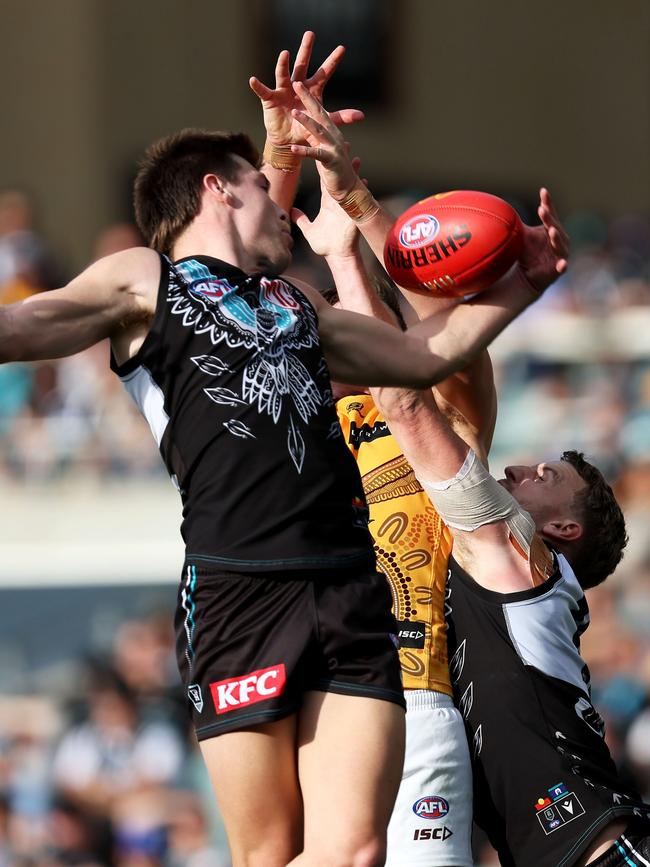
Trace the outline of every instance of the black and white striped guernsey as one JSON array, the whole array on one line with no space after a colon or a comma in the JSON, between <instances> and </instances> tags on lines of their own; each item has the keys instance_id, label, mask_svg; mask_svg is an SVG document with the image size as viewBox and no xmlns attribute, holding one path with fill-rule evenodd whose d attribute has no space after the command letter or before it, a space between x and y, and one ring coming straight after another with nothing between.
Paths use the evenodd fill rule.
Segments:
<instances>
[{"instance_id":1,"label":"black and white striped guernsey","mask_svg":"<svg viewBox=\"0 0 650 867\"><path fill-rule=\"evenodd\" d=\"M580 636L590 623L586 598L573 571L564 556L555 553L555 574L541 585L520 592L498 593L480 586L450 557L446 599L449 659L454 698L465 720L473 766L475 820L487 833L504 867L570 867L602 829L621 816L647 821L648 809L620 778L604 739L604 726L590 699L589 671L580 654Z\"/></svg>"},{"instance_id":2,"label":"black and white striped guernsey","mask_svg":"<svg viewBox=\"0 0 650 867\"><path fill-rule=\"evenodd\" d=\"M120 367L112 357L111 365L148 421L170 475L181 493L183 508L182 532L188 556L233 571L269 571L283 569L315 569L374 564L374 557L363 490L355 461L345 446L332 400L329 375L319 342L316 312L304 294L281 277L246 274L234 266L204 255L173 263L161 256L162 272L155 315L149 333L137 354Z\"/></svg>"}]
</instances>

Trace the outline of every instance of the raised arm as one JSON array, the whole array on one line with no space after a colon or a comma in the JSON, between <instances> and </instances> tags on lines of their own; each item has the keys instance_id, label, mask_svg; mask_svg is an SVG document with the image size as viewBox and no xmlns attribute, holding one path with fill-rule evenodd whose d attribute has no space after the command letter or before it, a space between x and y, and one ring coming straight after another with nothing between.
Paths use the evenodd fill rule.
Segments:
<instances>
[{"instance_id":1,"label":"raised arm","mask_svg":"<svg viewBox=\"0 0 650 867\"><path fill-rule=\"evenodd\" d=\"M321 182L321 203L319 213L313 221L295 207L290 214L315 253L325 258L333 275L341 308L376 317L395 325L395 315L380 299L363 271L359 254L359 227L332 198L325 185ZM436 400L453 427L477 452L482 461L486 462L496 419L496 400L491 363L487 352L482 352L467 368L439 383L435 389ZM427 314L440 313L457 302L451 299L440 299L430 296L425 298ZM360 160L352 159L352 165L357 172ZM317 167L322 175L321 164L317 162Z\"/></svg>"},{"instance_id":2,"label":"raised arm","mask_svg":"<svg viewBox=\"0 0 650 867\"><path fill-rule=\"evenodd\" d=\"M282 51L278 57L275 70L275 88L270 88L253 75L249 80L249 85L261 102L266 133L263 170L269 180L271 198L288 212L293 204L300 173L302 158L292 152L291 145L306 143L304 127L292 116L292 109L303 106L293 90L293 82L303 83L308 93L321 101L324 88L343 57L345 50L341 44L334 49L312 76L307 77L315 37L313 31L306 31L303 35L295 60L293 71L290 70L290 56L288 51ZM345 109L330 114L334 124L349 124L363 119L363 112L353 109Z\"/></svg>"},{"instance_id":3,"label":"raised arm","mask_svg":"<svg viewBox=\"0 0 650 867\"><path fill-rule=\"evenodd\" d=\"M472 450L452 429L438 408L430 391L417 392L393 389L372 390L375 401L382 411L391 430L432 502L454 536L454 558L484 587L501 593L516 592L535 586L550 576L553 568L552 556L536 532L535 523L529 514L521 508L513 496L491 476Z\"/></svg>"},{"instance_id":4,"label":"raised arm","mask_svg":"<svg viewBox=\"0 0 650 867\"><path fill-rule=\"evenodd\" d=\"M112 337L133 323L142 322L152 314L155 303L155 293L160 277L160 259L154 251L144 248L136 248L109 256L94 263L65 287L33 296L19 303L0 308L0 362L36 360L60 357L76 353L107 337Z\"/></svg>"},{"instance_id":5,"label":"raised arm","mask_svg":"<svg viewBox=\"0 0 650 867\"><path fill-rule=\"evenodd\" d=\"M535 300L537 294L519 271L513 270L507 277L469 303L453 307L423 321L404 332L371 317L330 307L314 289L309 294L319 311L319 330L322 344L333 378L344 382L424 388L432 386L464 367L482 350L524 309ZM349 279L355 279L351 269Z\"/></svg>"},{"instance_id":6,"label":"raised arm","mask_svg":"<svg viewBox=\"0 0 650 867\"><path fill-rule=\"evenodd\" d=\"M437 299L416 299L418 315L427 314L428 325L421 331L415 326L412 333L430 335L432 322L444 320L449 314L450 330L429 348L448 360L453 349L446 338L465 340L467 332L459 334L455 329L458 325L476 327L476 341L468 346L464 365L454 366L455 372L472 361L472 367L444 384L439 391L440 403L468 439L472 439L484 458L489 447L496 417L496 403L489 358L476 356L510 320L499 316L497 309L488 310L484 305L493 301L499 304L500 291L512 291L512 319L526 304L513 309L523 301L522 291L527 283L533 293L542 291L567 268L568 238L560 223L547 190L541 189L538 213L543 225L534 228L525 227L524 251L517 269L506 276L489 300L485 295L478 300L482 308L477 318L476 311L450 314ZM305 110L294 110L294 115L305 127L308 144L291 146L294 153L315 158L319 164L322 184L330 195L354 221L379 256L392 219L378 204L360 180L350 160L343 138L319 102L298 82L294 88ZM472 307L474 300L462 308Z\"/></svg>"},{"instance_id":7,"label":"raised arm","mask_svg":"<svg viewBox=\"0 0 650 867\"><path fill-rule=\"evenodd\" d=\"M528 273L521 267L514 268L493 287L466 303L446 307L403 333L372 319L333 309L316 296L315 303L320 305L320 327L321 337L333 376L341 381L360 383L370 386L404 384L414 388L421 388L438 383L469 364L512 319L535 299L556 274L558 255L565 252L564 246L556 252L546 230L540 227L545 239L530 259ZM325 197L317 224L311 224L300 212L293 212L310 240L316 239L316 252L326 253L332 266L332 249L340 255L336 267L339 290L346 299L354 299L356 309L373 315L376 301L370 294L368 283L354 243L354 234L348 235L348 223L342 225ZM326 241L333 233L338 242ZM533 274L538 282L533 284L530 278ZM533 237L541 240L538 232ZM354 170L348 162L349 172ZM322 178L326 170L321 168Z\"/></svg>"}]
</instances>

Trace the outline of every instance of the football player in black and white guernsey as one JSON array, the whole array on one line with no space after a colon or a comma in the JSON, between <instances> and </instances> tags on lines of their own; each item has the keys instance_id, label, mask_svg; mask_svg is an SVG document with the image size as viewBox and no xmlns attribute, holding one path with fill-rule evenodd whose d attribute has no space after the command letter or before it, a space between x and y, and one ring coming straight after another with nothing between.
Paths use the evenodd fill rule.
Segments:
<instances>
[{"instance_id":1,"label":"football player in black and white guernsey","mask_svg":"<svg viewBox=\"0 0 650 867\"><path fill-rule=\"evenodd\" d=\"M588 627L589 615L584 590L601 582L616 568L627 540L623 515L601 473L576 452L566 451L558 461L506 468L504 479L497 483L463 440L454 433L429 393L375 388L374 397L418 477L455 539L449 568L446 599L450 669L455 699L465 721L473 767L475 817L499 854L501 864L515 867L572 867L576 865L648 865L650 811L619 777L605 742L603 724L591 701L588 669L580 655L580 634Z\"/></svg>"},{"instance_id":2,"label":"football player in black and white guernsey","mask_svg":"<svg viewBox=\"0 0 650 867\"><path fill-rule=\"evenodd\" d=\"M297 94L319 96L341 53L337 50L311 79L305 78L312 40L302 42L291 83L286 53L279 58L275 89L269 89L265 116L272 138L263 174L258 153L246 135L187 130L158 142L148 150L135 183L136 218L150 248L134 248L99 260L64 287L0 309L0 362L53 358L76 353L107 337L111 343L111 365L149 422L162 457L182 499L186 552L176 614L178 659L201 748L220 803L235 866L383 865L387 825L401 775L404 737L404 705L389 594L384 578L377 574L361 479L342 438L332 400L329 372L341 381L425 388L459 370L538 295L530 276L516 270L503 285L403 333L372 318L331 308L313 288L280 277L291 261L292 242L288 214L268 196L277 176L295 171L294 147L305 140L305 129L295 118ZM337 198L371 220L379 214L341 147L327 170ZM367 280L360 257L341 262L337 280ZM550 214L545 228L561 271L564 253ZM321 129L332 120L320 108L308 123Z\"/></svg>"}]
</instances>

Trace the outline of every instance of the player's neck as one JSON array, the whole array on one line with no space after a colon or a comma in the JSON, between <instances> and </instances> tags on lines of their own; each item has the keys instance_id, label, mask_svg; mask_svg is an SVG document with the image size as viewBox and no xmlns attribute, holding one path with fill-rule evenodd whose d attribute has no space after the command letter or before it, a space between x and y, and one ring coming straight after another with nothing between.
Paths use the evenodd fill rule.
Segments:
<instances>
[{"instance_id":1,"label":"player's neck","mask_svg":"<svg viewBox=\"0 0 650 867\"><path fill-rule=\"evenodd\" d=\"M255 269L250 257L243 248L239 240L228 227L220 227L208 226L199 222L194 222L179 237L172 247L171 258L175 261L192 256L209 256L228 263L240 269L246 273L252 273Z\"/></svg>"}]
</instances>

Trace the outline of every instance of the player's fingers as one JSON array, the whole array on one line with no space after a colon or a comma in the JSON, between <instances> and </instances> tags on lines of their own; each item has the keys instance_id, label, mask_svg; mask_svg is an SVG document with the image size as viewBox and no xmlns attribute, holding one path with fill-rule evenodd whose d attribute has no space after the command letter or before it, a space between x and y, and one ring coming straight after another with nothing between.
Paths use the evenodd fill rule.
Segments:
<instances>
[{"instance_id":1,"label":"player's fingers","mask_svg":"<svg viewBox=\"0 0 650 867\"><path fill-rule=\"evenodd\" d=\"M546 209L549 214L552 221L565 235L568 240L568 235L563 227L558 213L549 190L543 187L540 190L540 205Z\"/></svg>"},{"instance_id":2,"label":"player's fingers","mask_svg":"<svg viewBox=\"0 0 650 867\"><path fill-rule=\"evenodd\" d=\"M327 162L330 155L328 151L320 147L315 147L303 145L299 145L291 144L291 152L296 155L304 157L309 157L321 162Z\"/></svg>"},{"instance_id":3,"label":"player's fingers","mask_svg":"<svg viewBox=\"0 0 650 867\"><path fill-rule=\"evenodd\" d=\"M311 89L316 88L320 95L325 85L330 78L340 62L345 53L345 46L339 45L331 52L311 78L304 83Z\"/></svg>"},{"instance_id":4,"label":"player's fingers","mask_svg":"<svg viewBox=\"0 0 650 867\"><path fill-rule=\"evenodd\" d=\"M540 204L547 208L553 215L556 219L558 216L550 192L547 188L543 187L540 190Z\"/></svg>"},{"instance_id":5,"label":"player's fingers","mask_svg":"<svg viewBox=\"0 0 650 867\"><path fill-rule=\"evenodd\" d=\"M325 126L333 126L328 115L321 102L312 95L302 82L294 82L293 87L294 91L306 109L312 117L316 117Z\"/></svg>"},{"instance_id":6,"label":"player's fingers","mask_svg":"<svg viewBox=\"0 0 650 867\"><path fill-rule=\"evenodd\" d=\"M332 142L331 136L325 127L306 112L295 109L291 111L292 116L299 121L299 123L320 140L330 143Z\"/></svg>"},{"instance_id":7,"label":"player's fingers","mask_svg":"<svg viewBox=\"0 0 650 867\"><path fill-rule=\"evenodd\" d=\"M312 223L312 222L304 212L294 206L290 212L291 220L296 224L303 234L305 235Z\"/></svg>"},{"instance_id":8,"label":"player's fingers","mask_svg":"<svg viewBox=\"0 0 650 867\"><path fill-rule=\"evenodd\" d=\"M568 256L570 247L570 243L569 236L560 222L545 206L539 205L538 213L546 231L553 248L556 253L564 257Z\"/></svg>"},{"instance_id":9,"label":"player's fingers","mask_svg":"<svg viewBox=\"0 0 650 867\"><path fill-rule=\"evenodd\" d=\"M562 258L566 258L569 252L568 241L564 234L559 231L556 227L550 227L547 232L551 246L556 256Z\"/></svg>"},{"instance_id":10,"label":"player's fingers","mask_svg":"<svg viewBox=\"0 0 650 867\"><path fill-rule=\"evenodd\" d=\"M291 82L289 67L289 52L286 50L282 50L278 56L275 71L275 78L276 88L285 88L290 86Z\"/></svg>"},{"instance_id":11,"label":"player's fingers","mask_svg":"<svg viewBox=\"0 0 650 867\"><path fill-rule=\"evenodd\" d=\"M304 31L299 48L297 52L293 70L291 77L292 80L304 80L307 73L313 47L315 35L313 31Z\"/></svg>"},{"instance_id":12,"label":"player's fingers","mask_svg":"<svg viewBox=\"0 0 650 867\"><path fill-rule=\"evenodd\" d=\"M552 228L556 229L558 233L561 237L568 250L569 242L569 237L558 216L548 195L544 196L543 193L549 192L541 189L540 194L540 204L538 208L538 215L546 230L548 231Z\"/></svg>"},{"instance_id":13,"label":"player's fingers","mask_svg":"<svg viewBox=\"0 0 650 867\"><path fill-rule=\"evenodd\" d=\"M362 111L354 109L345 109L332 112L329 115L332 122L337 126L349 124L361 121L365 119L365 115Z\"/></svg>"},{"instance_id":14,"label":"player's fingers","mask_svg":"<svg viewBox=\"0 0 650 867\"><path fill-rule=\"evenodd\" d=\"M261 82L260 80L253 76L249 80L249 86L258 97L262 100L270 100L273 95L273 91Z\"/></svg>"}]
</instances>

